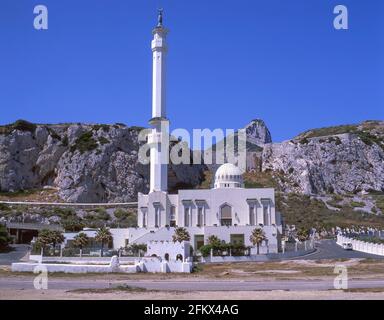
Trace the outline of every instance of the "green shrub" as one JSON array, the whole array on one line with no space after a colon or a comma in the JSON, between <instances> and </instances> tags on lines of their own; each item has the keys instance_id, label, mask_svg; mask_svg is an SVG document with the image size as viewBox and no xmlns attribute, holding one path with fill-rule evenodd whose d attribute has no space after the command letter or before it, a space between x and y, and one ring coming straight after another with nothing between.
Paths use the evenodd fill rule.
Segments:
<instances>
[{"instance_id":1,"label":"green shrub","mask_svg":"<svg viewBox=\"0 0 384 320\"><path fill-rule=\"evenodd\" d=\"M204 245L200 247L199 251L200 251L203 257L206 257L210 255L211 251L211 249L213 249L211 245L207 244L209 245Z\"/></svg>"},{"instance_id":2,"label":"green shrub","mask_svg":"<svg viewBox=\"0 0 384 320\"><path fill-rule=\"evenodd\" d=\"M365 226L383 228L384 224L384 215L376 215L357 210L348 205L344 206L341 206L340 211L335 212L335 211L327 208L323 201L311 198L305 195L292 193L288 194L276 193L276 210L282 213L283 218L286 224L295 225L298 229L302 227L307 229L314 228L320 230L324 228L329 231L331 228L336 226L344 228L353 225Z\"/></svg>"},{"instance_id":3,"label":"green shrub","mask_svg":"<svg viewBox=\"0 0 384 320\"><path fill-rule=\"evenodd\" d=\"M101 145L108 144L111 142L106 138L104 137L99 137L98 140Z\"/></svg>"},{"instance_id":4,"label":"green shrub","mask_svg":"<svg viewBox=\"0 0 384 320\"><path fill-rule=\"evenodd\" d=\"M0 203L0 211L10 211L10 209L8 205L6 204Z\"/></svg>"},{"instance_id":5,"label":"green shrub","mask_svg":"<svg viewBox=\"0 0 384 320\"><path fill-rule=\"evenodd\" d=\"M61 137L56 133L56 131L49 127L46 127L46 128L48 131L51 137L54 139L61 141Z\"/></svg>"},{"instance_id":6,"label":"green shrub","mask_svg":"<svg viewBox=\"0 0 384 320\"><path fill-rule=\"evenodd\" d=\"M75 218L71 217L61 221L61 224L65 231L68 232L77 232L83 230L83 229L85 226L85 225L81 220L81 219L77 217Z\"/></svg>"},{"instance_id":7,"label":"green shrub","mask_svg":"<svg viewBox=\"0 0 384 320\"><path fill-rule=\"evenodd\" d=\"M11 239L10 235L9 235L7 230L4 226L0 224L0 252L3 251L7 251L12 239Z\"/></svg>"},{"instance_id":8,"label":"green shrub","mask_svg":"<svg viewBox=\"0 0 384 320\"><path fill-rule=\"evenodd\" d=\"M105 132L108 132L110 128L110 126L105 124L99 124L95 125L91 128L95 131L99 131L97 130L101 129Z\"/></svg>"},{"instance_id":9,"label":"green shrub","mask_svg":"<svg viewBox=\"0 0 384 320\"><path fill-rule=\"evenodd\" d=\"M35 131L36 127L36 125L25 120L18 120L13 124L11 125L13 129L19 130L22 131L27 131L32 133Z\"/></svg>"},{"instance_id":10,"label":"green shrub","mask_svg":"<svg viewBox=\"0 0 384 320\"><path fill-rule=\"evenodd\" d=\"M97 148L98 144L94 138L93 139L93 135L92 131L88 131L88 132L83 133L80 137L76 139L75 143L70 149L71 152L78 150L82 153L89 151L91 151Z\"/></svg>"},{"instance_id":11,"label":"green shrub","mask_svg":"<svg viewBox=\"0 0 384 320\"><path fill-rule=\"evenodd\" d=\"M384 197L380 197L376 199L376 207L380 209L383 213L384 211Z\"/></svg>"},{"instance_id":12,"label":"green shrub","mask_svg":"<svg viewBox=\"0 0 384 320\"><path fill-rule=\"evenodd\" d=\"M359 137L366 145L371 146L374 144L376 144L382 148L384 151L384 141L378 137L369 133L370 132L362 131L358 131L357 133Z\"/></svg>"},{"instance_id":13,"label":"green shrub","mask_svg":"<svg viewBox=\"0 0 384 320\"><path fill-rule=\"evenodd\" d=\"M360 202L352 201L350 203L351 207L355 208L358 207L365 207L365 203L364 202Z\"/></svg>"},{"instance_id":14,"label":"green shrub","mask_svg":"<svg viewBox=\"0 0 384 320\"><path fill-rule=\"evenodd\" d=\"M69 143L68 137L66 134L61 141L62 146L67 147Z\"/></svg>"},{"instance_id":15,"label":"green shrub","mask_svg":"<svg viewBox=\"0 0 384 320\"><path fill-rule=\"evenodd\" d=\"M53 215L59 216L59 217L63 219L67 219L71 217L75 217L76 216L76 212L71 208L56 208L54 211Z\"/></svg>"}]
</instances>

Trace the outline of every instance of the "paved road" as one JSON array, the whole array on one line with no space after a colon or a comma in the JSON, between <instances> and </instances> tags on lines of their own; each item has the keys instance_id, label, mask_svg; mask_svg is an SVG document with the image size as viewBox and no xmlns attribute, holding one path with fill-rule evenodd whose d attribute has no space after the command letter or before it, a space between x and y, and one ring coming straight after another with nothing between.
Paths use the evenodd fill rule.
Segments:
<instances>
[{"instance_id":1,"label":"paved road","mask_svg":"<svg viewBox=\"0 0 384 320\"><path fill-rule=\"evenodd\" d=\"M352 250L344 250L341 246L337 245L335 240L322 240L317 243L316 246L317 249L316 252L308 255L296 258L295 259L315 260L324 259L333 259L354 258L367 258L380 259L384 259L384 256L379 256Z\"/></svg>"},{"instance_id":2,"label":"paved road","mask_svg":"<svg viewBox=\"0 0 384 320\"><path fill-rule=\"evenodd\" d=\"M150 290L175 291L255 291L278 290L303 291L316 290L325 290L334 289L333 280L295 280L261 281L222 280L202 280L196 281L180 280L176 281L170 280L145 280L115 281L112 283L103 280L99 281L78 279L53 279L48 281L48 289L64 290L87 289L97 289L117 287L119 285L126 285L143 288ZM22 290L33 289L33 283L34 275L29 278L0 278L0 290ZM357 280L349 281L348 288L384 288L384 280L370 280Z\"/></svg>"},{"instance_id":3,"label":"paved road","mask_svg":"<svg viewBox=\"0 0 384 320\"><path fill-rule=\"evenodd\" d=\"M29 249L29 245L12 245L12 246L14 250L7 253L0 253L0 265L10 265L14 262L17 262L26 255Z\"/></svg>"}]
</instances>

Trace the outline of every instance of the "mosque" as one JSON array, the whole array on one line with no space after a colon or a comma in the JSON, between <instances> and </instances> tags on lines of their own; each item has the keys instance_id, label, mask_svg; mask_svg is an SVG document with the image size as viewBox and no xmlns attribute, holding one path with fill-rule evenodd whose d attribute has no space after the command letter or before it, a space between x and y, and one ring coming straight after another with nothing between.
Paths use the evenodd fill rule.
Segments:
<instances>
[{"instance_id":1,"label":"mosque","mask_svg":"<svg viewBox=\"0 0 384 320\"><path fill-rule=\"evenodd\" d=\"M214 184L211 189L179 190L177 194L168 194L167 187L168 167L162 161L168 151L162 144L162 124L168 124L166 109L165 65L167 52L167 31L163 25L163 16L160 10L157 25L153 31L152 49L153 57L153 78L152 117L149 122L152 128L152 132L148 137L148 142L155 146L150 149L150 190L148 194L138 193L138 228L121 229L117 232L111 229L114 239L114 247L122 247L134 243L145 243L155 240L160 241L172 240L172 236L176 227L186 227L191 237L190 243L195 250L205 244L208 237L215 234L222 241L252 246L249 239L253 230L257 227L261 227L265 233L266 239L262 245L262 253L275 253L279 251L282 228L281 216L275 211L275 193L273 188L244 188L242 173L238 167L230 163L225 163L218 168L214 177Z\"/></svg>"}]
</instances>

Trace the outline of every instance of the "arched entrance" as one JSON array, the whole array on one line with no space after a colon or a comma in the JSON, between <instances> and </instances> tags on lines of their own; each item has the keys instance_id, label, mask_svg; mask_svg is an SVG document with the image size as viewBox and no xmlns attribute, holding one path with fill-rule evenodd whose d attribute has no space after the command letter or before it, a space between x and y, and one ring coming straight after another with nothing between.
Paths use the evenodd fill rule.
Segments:
<instances>
[{"instance_id":1,"label":"arched entrance","mask_svg":"<svg viewBox=\"0 0 384 320\"><path fill-rule=\"evenodd\" d=\"M176 262L178 260L183 261L183 256L180 254L179 253L176 257Z\"/></svg>"}]
</instances>

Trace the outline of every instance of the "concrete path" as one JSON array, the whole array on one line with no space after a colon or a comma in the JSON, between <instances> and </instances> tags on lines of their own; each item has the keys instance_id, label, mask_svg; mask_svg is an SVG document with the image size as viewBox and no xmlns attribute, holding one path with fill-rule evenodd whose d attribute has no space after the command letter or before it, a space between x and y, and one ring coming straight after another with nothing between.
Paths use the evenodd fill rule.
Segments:
<instances>
[{"instance_id":1,"label":"concrete path","mask_svg":"<svg viewBox=\"0 0 384 320\"><path fill-rule=\"evenodd\" d=\"M7 253L0 253L0 265L10 265L14 262L18 262L27 254L29 250L29 246L27 245L22 244L20 245L12 245L13 250Z\"/></svg>"}]
</instances>

